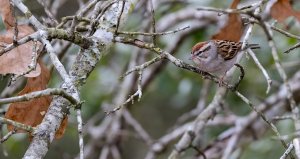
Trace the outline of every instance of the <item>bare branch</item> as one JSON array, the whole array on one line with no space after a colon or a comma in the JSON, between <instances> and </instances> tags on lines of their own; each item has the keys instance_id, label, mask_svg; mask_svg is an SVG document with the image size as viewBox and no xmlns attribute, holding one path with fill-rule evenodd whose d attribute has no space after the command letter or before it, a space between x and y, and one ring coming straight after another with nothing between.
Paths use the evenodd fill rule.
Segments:
<instances>
[{"instance_id":1,"label":"bare branch","mask_svg":"<svg viewBox=\"0 0 300 159\"><path fill-rule=\"evenodd\" d=\"M75 99L69 94L64 90L63 89L53 88L48 88L48 89L40 91L37 91L26 94L19 96L8 98L6 98L0 99L0 104L4 104L17 102L28 101L32 99L37 98L44 96L53 95L59 95L65 98L71 102L72 104L77 105L80 103L77 99Z\"/></svg>"},{"instance_id":2,"label":"bare branch","mask_svg":"<svg viewBox=\"0 0 300 159\"><path fill-rule=\"evenodd\" d=\"M161 35L165 35L177 33L177 32L182 31L186 29L190 28L190 26L186 26L186 27L179 28L175 30L171 31L163 32L147 33L137 32L130 32L118 31L118 34L125 34L130 36L139 35L150 36Z\"/></svg>"},{"instance_id":3,"label":"bare branch","mask_svg":"<svg viewBox=\"0 0 300 159\"><path fill-rule=\"evenodd\" d=\"M281 159L286 159L288 156L290 152L291 154L291 150L292 151L294 147L293 144L289 144L289 146L284 153L280 158Z\"/></svg>"},{"instance_id":4,"label":"bare branch","mask_svg":"<svg viewBox=\"0 0 300 159\"><path fill-rule=\"evenodd\" d=\"M0 122L7 124L13 125L15 127L19 129L21 129L31 133L35 131L35 128L32 127L28 125L23 124L12 120L1 117L0 118Z\"/></svg>"}]
</instances>

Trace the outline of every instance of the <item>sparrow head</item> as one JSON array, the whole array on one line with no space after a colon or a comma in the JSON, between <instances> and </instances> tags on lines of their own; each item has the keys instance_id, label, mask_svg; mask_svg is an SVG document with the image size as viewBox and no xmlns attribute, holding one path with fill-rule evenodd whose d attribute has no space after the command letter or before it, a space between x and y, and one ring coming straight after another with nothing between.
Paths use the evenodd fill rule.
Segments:
<instances>
[{"instance_id":1,"label":"sparrow head","mask_svg":"<svg viewBox=\"0 0 300 159\"><path fill-rule=\"evenodd\" d=\"M211 47L211 45L209 41L204 41L206 42L200 42L193 46L192 48L191 55L190 59L193 60L196 58L199 58L204 59L208 57L208 51L210 51Z\"/></svg>"}]
</instances>

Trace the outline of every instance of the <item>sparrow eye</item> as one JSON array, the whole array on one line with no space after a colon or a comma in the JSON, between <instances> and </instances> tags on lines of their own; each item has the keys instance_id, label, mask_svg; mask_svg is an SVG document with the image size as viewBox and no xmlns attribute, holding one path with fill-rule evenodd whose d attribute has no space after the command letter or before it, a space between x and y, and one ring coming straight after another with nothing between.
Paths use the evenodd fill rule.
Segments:
<instances>
[{"instance_id":1,"label":"sparrow eye","mask_svg":"<svg viewBox=\"0 0 300 159\"><path fill-rule=\"evenodd\" d=\"M205 47L202 49L201 48L198 52L197 51L195 55L198 56L202 53L207 51L211 48L210 44L209 46Z\"/></svg>"},{"instance_id":2,"label":"sparrow eye","mask_svg":"<svg viewBox=\"0 0 300 159\"><path fill-rule=\"evenodd\" d=\"M211 47L212 46L210 46L206 47L206 48L201 51L203 52L208 51Z\"/></svg>"},{"instance_id":3,"label":"sparrow eye","mask_svg":"<svg viewBox=\"0 0 300 159\"><path fill-rule=\"evenodd\" d=\"M198 53L197 51L195 55L198 56L204 51L198 51Z\"/></svg>"}]
</instances>

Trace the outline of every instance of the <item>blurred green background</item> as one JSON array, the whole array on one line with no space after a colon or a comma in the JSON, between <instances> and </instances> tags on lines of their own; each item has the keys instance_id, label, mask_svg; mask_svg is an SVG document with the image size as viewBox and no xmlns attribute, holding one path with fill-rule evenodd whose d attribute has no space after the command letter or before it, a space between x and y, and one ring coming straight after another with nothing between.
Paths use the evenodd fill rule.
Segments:
<instances>
[{"instance_id":1,"label":"blurred green background","mask_svg":"<svg viewBox=\"0 0 300 159\"><path fill-rule=\"evenodd\" d=\"M129 106L133 115L153 138L156 139L167 133L175 124L179 116L193 109L197 104L202 86L203 80L199 75L176 67L172 64L168 64L155 78L143 92L142 100ZM117 85L120 83L119 76L126 72L124 69L134 51L133 47L117 44L115 44L102 59L90 76L81 91L81 97L85 102L82 108L83 120L87 121L92 117L96 115L101 119L106 118L101 107L104 103L111 103L118 89ZM246 71L245 77L239 88L240 92L257 104L268 96L265 94L266 88L266 82L261 72L256 66L251 58L244 57L241 63L244 67ZM46 158L50 159L55 158L73 158L79 154L78 144L77 125L75 113L71 111L68 127L63 138L59 140L55 140L51 146ZM273 135L271 131L260 138L242 147L241 159L269 159L278 158L284 151L279 141L272 139ZM262 29L255 26L249 42L260 44L261 49L256 52L259 60L267 70L273 80L281 83L281 80L275 68L272 56ZM290 78L299 68L299 48L289 54L281 53L298 42L275 32L274 33L274 38L278 47L283 66L284 66ZM213 24L199 30L182 41L174 56L188 63L192 63L188 60L190 49L196 42L207 40L217 32L217 28ZM188 7L195 8L198 6L205 6L227 8L230 4L232 0L203 0L199 1L195 0L189 4L183 5L175 3L167 6L158 6L155 11L157 21L166 15ZM29 145L29 140L25 134L17 134L1 145L0 154L0 158L21 158ZM129 159L136 159L143 158L147 150L147 146L136 139L127 137L122 144L124 158ZM228 107L231 112L239 116L247 115L252 110L235 95L229 92L224 104ZM138 10L131 14L122 30L135 31L143 19ZM73 15L78 8L77 2L72 0L68 0L61 8L58 12L58 18L68 15ZM204 137L207 144L211 141L229 126L205 127ZM289 121L282 121L275 124L282 134L291 134L294 130L293 123ZM25 2L37 18L45 15L43 8L34 1L25 0ZM163 49L170 45L177 35L177 33L159 37L159 44ZM73 45L66 53L67 58L64 58L64 63L69 67L79 48ZM61 80L54 70L49 87L59 87ZM218 84L212 84L208 96L207 103L209 103L214 95ZM299 34L299 21L288 30L294 34ZM4 88L6 85L7 78L3 77L0 83L0 88ZM182 158L186 158L195 153L193 150L189 150ZM2 33L5 33L3 24L1 20L0 27ZM149 53L146 60L152 59L154 54ZM166 158L169 153L165 153L159 158ZM241 2L245 3L251 3L251 0ZM173 26L170 30L178 28L178 26ZM295 9L300 5L296 2ZM86 143L90 137L86 136ZM3 133L7 132L5 127ZM277 90L272 89L271 93ZM189 23L188 19L185 24ZM170 147L167 152L171 151Z\"/></svg>"}]
</instances>

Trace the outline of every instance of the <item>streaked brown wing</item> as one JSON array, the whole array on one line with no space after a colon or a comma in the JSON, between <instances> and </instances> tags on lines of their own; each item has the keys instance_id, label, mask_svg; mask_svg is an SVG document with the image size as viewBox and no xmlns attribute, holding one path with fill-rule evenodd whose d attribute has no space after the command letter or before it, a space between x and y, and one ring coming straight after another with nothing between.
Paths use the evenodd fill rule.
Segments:
<instances>
[{"instance_id":1,"label":"streaked brown wing","mask_svg":"<svg viewBox=\"0 0 300 159\"><path fill-rule=\"evenodd\" d=\"M226 40L216 40L216 42L218 45L218 52L224 59L225 60L229 60L235 57L238 52L240 51L242 44L242 42L234 42Z\"/></svg>"}]
</instances>

